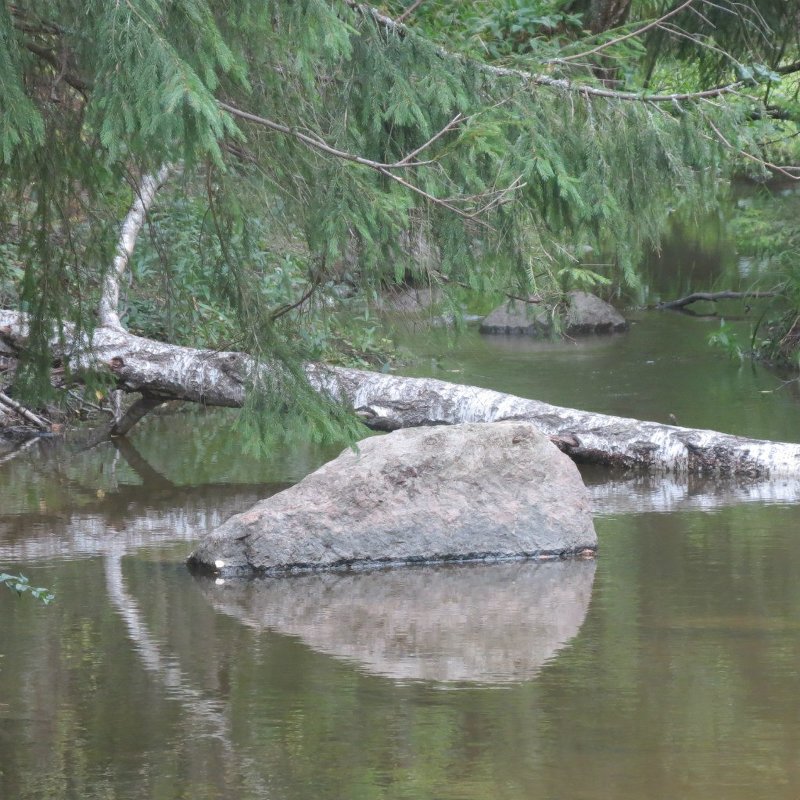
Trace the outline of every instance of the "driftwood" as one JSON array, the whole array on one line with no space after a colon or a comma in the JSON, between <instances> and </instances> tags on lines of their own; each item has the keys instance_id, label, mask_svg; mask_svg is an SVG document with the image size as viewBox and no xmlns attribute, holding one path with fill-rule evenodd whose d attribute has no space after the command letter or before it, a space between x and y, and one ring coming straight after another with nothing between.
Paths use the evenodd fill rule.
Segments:
<instances>
[{"instance_id":1,"label":"driftwood","mask_svg":"<svg viewBox=\"0 0 800 800\"><path fill-rule=\"evenodd\" d=\"M576 461L624 467L638 467L674 473L733 475L752 477L800 477L800 444L778 443L559 407L499 392L431 379L410 378L310 363L305 369L312 387L352 407L368 426L379 431L413 426L508 420L530 420ZM132 335L119 328L97 327L90 342L68 343L63 359L72 353L73 367L104 369L115 375L120 390L142 393L148 406L171 399L185 400L211 406L241 407L256 370L270 370L243 353L185 348ZM26 318L18 312L0 311L0 338L13 347L23 348L27 329Z\"/></svg>"},{"instance_id":2,"label":"driftwood","mask_svg":"<svg viewBox=\"0 0 800 800\"><path fill-rule=\"evenodd\" d=\"M51 427L48 422L24 407L2 392L0 392L0 406L4 407L14 412L27 422L42 431L49 431Z\"/></svg>"},{"instance_id":3,"label":"driftwood","mask_svg":"<svg viewBox=\"0 0 800 800\"><path fill-rule=\"evenodd\" d=\"M778 296L779 293L775 291L755 291L747 292L725 291L711 293L707 292L696 292L675 300L658 303L655 307L662 310L673 309L682 309L696 302L703 301L715 302L720 300L737 299L760 299Z\"/></svg>"}]
</instances>

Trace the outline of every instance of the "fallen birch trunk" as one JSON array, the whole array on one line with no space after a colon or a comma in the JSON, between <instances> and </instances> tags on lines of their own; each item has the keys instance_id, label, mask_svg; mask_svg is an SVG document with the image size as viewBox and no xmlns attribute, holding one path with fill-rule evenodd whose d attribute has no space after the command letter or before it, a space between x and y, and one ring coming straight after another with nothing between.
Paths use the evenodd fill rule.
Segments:
<instances>
[{"instance_id":1,"label":"fallen birch trunk","mask_svg":"<svg viewBox=\"0 0 800 800\"><path fill-rule=\"evenodd\" d=\"M800 444L782 443L744 438L708 430L693 429L560 407L495 391L429 379L414 379L353 370L310 367L312 382L350 404L371 428L382 430L424 425L521 420L530 421L551 438L559 448L580 463L594 463L627 468L640 467L664 472L757 477L800 477Z\"/></svg>"},{"instance_id":2,"label":"fallen birch trunk","mask_svg":"<svg viewBox=\"0 0 800 800\"><path fill-rule=\"evenodd\" d=\"M759 478L800 478L800 444L773 442L564 408L491 390L430 379L410 378L360 370L311 364L305 370L312 386L351 407L371 429L386 431L415 426L510 420L530 420L575 461L682 474L710 474ZM71 343L61 357L73 359L72 368L104 368L115 374L120 390L142 393L142 405L150 409L159 402L174 399L214 406L241 407L255 370L269 370L268 366L258 365L248 354L186 348L135 336L119 328L105 326L95 329L91 342ZM16 349L23 347L26 334L26 319L21 313L0 310L0 338Z\"/></svg>"}]
</instances>

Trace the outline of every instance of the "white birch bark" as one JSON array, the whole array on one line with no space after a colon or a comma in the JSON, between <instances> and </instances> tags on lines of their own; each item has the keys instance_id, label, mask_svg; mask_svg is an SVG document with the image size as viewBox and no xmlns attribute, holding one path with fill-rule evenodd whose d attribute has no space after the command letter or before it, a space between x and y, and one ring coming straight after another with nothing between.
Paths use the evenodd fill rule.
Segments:
<instances>
[{"instance_id":1,"label":"white birch bark","mask_svg":"<svg viewBox=\"0 0 800 800\"><path fill-rule=\"evenodd\" d=\"M100 325L119 329L123 329L119 314L119 284L127 268L138 237L156 193L168 178L171 168L168 164L160 168L157 174L144 176L138 189L133 203L121 226L116 255L112 265L105 276L99 309Z\"/></svg>"},{"instance_id":2,"label":"white birch bark","mask_svg":"<svg viewBox=\"0 0 800 800\"><path fill-rule=\"evenodd\" d=\"M381 430L427 425L524 420L532 422L576 461L683 474L727 475L754 478L800 478L800 444L749 439L709 430L693 429L560 407L496 391L435 380L394 376L360 370L310 364L305 368L311 385L352 407L370 428ZM119 389L165 399L180 399L212 406L241 407L254 370L269 370L246 354L187 348L138 337L113 327L96 328L91 342L72 343L61 356L73 359L73 366L106 369L116 376ZM26 319L17 312L0 311L0 339L18 348L25 342Z\"/></svg>"}]
</instances>

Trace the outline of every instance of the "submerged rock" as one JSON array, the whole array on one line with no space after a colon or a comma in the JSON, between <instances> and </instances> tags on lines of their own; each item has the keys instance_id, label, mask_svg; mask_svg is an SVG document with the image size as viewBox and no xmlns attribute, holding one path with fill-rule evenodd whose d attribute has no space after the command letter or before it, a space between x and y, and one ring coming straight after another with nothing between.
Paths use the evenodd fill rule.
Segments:
<instances>
[{"instance_id":1,"label":"submerged rock","mask_svg":"<svg viewBox=\"0 0 800 800\"><path fill-rule=\"evenodd\" d=\"M199 583L214 608L257 630L269 630L298 638L315 651L352 662L368 672L400 680L460 681L499 683L531 680L543 665L578 633L588 611L595 569L594 561L569 560L546 564L522 562L487 565L422 566L399 570L307 575L287 579L216 581L204 579Z\"/></svg>"},{"instance_id":2,"label":"submerged rock","mask_svg":"<svg viewBox=\"0 0 800 800\"><path fill-rule=\"evenodd\" d=\"M567 303L562 322L564 332L569 335L618 332L628 329L628 324L624 317L612 306L595 295L586 292L572 291L567 294ZM498 307L485 318L480 328L481 333L490 334L547 335L552 329L552 317L539 306L519 301L511 301Z\"/></svg>"},{"instance_id":3,"label":"submerged rock","mask_svg":"<svg viewBox=\"0 0 800 800\"><path fill-rule=\"evenodd\" d=\"M594 551L597 543L588 495L575 465L532 425L522 421L407 429L361 441L358 453L348 450L294 486L259 503L245 513L234 516L202 541L189 560L190 565L229 575L256 572L274 574L290 571L373 566L400 563L552 557Z\"/></svg>"}]
</instances>

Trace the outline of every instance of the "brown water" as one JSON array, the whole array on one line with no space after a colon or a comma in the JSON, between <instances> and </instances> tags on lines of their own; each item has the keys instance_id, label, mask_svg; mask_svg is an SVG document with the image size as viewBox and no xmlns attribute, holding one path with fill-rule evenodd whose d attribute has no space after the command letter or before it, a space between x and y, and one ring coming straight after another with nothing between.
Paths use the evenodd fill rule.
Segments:
<instances>
[{"instance_id":1,"label":"brown water","mask_svg":"<svg viewBox=\"0 0 800 800\"><path fill-rule=\"evenodd\" d=\"M226 584L190 577L182 562L193 541L228 515L307 473L333 454L315 450L276 453L267 464L243 456L227 413L194 413L146 420L125 448L106 444L85 453L38 445L0 466L0 563L56 590L57 602L49 608L0 592L0 798L299 798L520 799L543 798L787 798L800 797L800 507L796 482L750 486L585 474L596 505L601 554L596 562L449 567ZM627 337L545 346L469 334L450 352L435 336L415 343L433 357L416 370L565 404L659 419L673 412L682 424L798 441L800 409L796 390L762 369L731 364L705 347L706 334L718 323L644 313Z\"/></svg>"}]
</instances>

